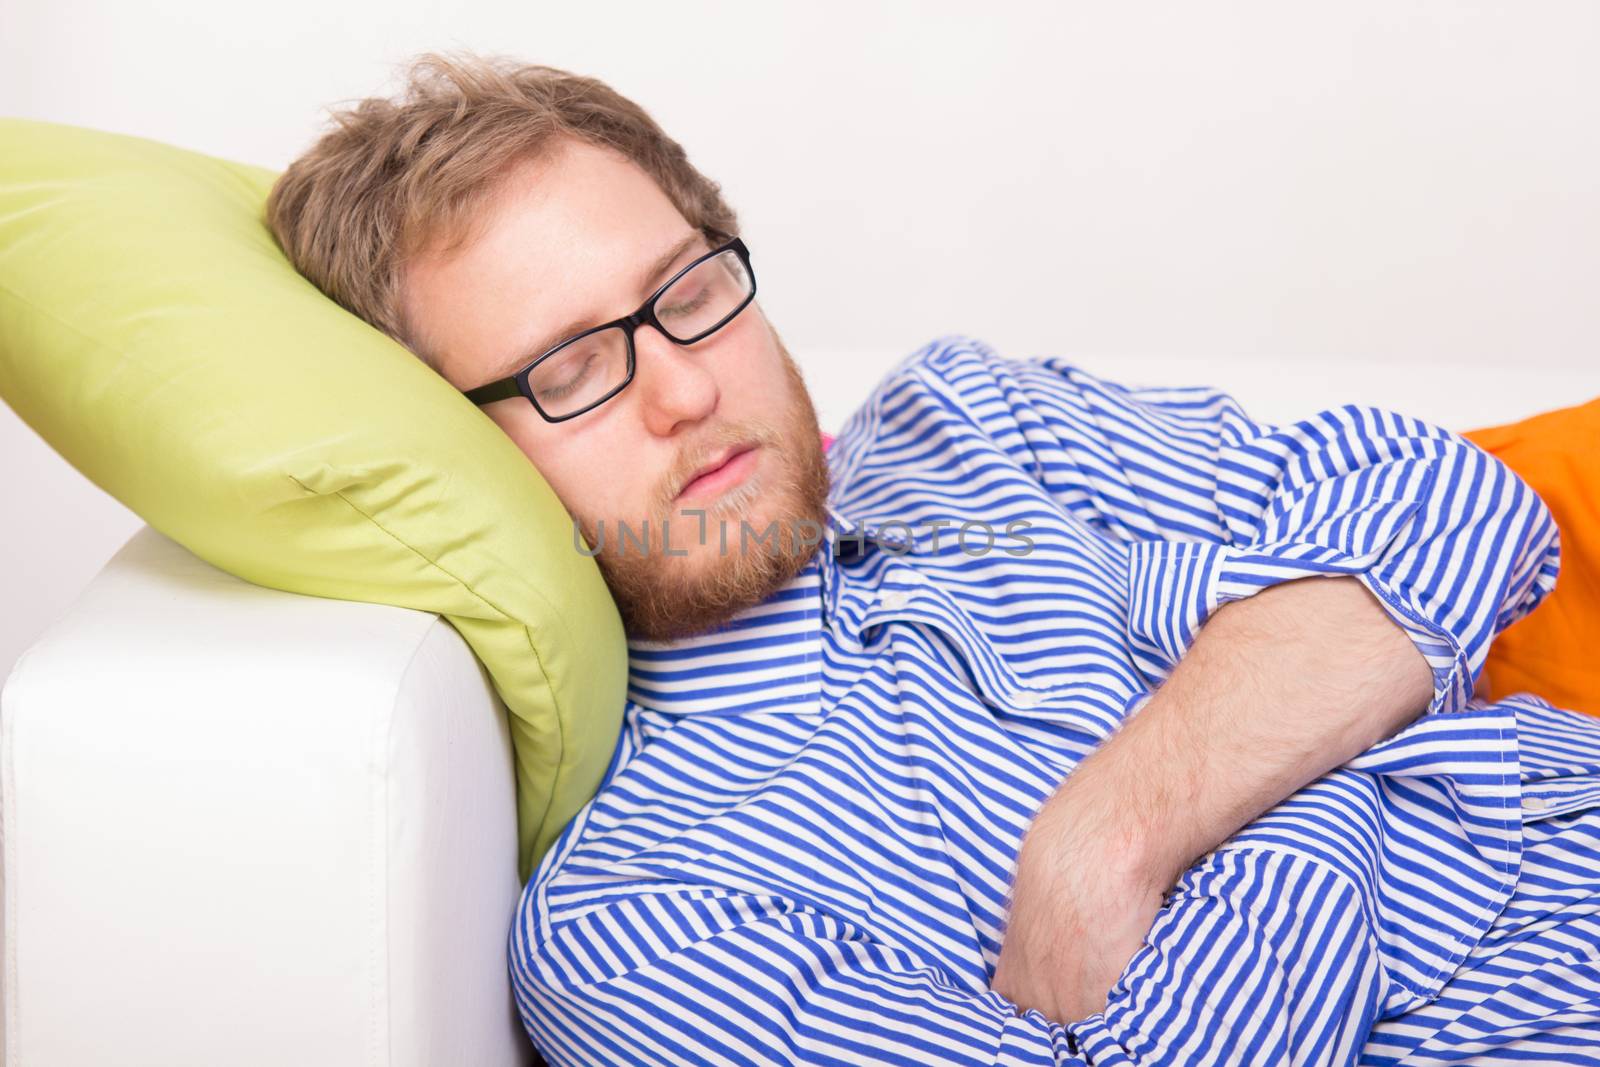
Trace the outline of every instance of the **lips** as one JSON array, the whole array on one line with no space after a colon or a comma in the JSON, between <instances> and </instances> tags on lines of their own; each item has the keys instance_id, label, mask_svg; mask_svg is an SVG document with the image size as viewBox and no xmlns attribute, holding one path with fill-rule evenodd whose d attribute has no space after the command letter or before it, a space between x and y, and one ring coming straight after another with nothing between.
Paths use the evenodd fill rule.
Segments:
<instances>
[{"instance_id":1,"label":"lips","mask_svg":"<svg viewBox=\"0 0 1600 1067\"><path fill-rule=\"evenodd\" d=\"M720 452L695 472L679 491L678 498L693 495L701 491L715 489L719 482L729 479L718 475L727 475L733 466L742 466L739 459L754 450L754 445L746 444L728 447Z\"/></svg>"}]
</instances>

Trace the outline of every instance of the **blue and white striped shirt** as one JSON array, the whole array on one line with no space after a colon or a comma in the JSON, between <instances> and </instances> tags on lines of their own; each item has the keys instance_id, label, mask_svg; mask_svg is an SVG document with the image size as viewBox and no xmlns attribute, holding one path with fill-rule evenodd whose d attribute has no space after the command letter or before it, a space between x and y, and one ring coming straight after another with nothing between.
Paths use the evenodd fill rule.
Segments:
<instances>
[{"instance_id":1,"label":"blue and white striped shirt","mask_svg":"<svg viewBox=\"0 0 1600 1067\"><path fill-rule=\"evenodd\" d=\"M1455 434L1389 411L1347 405L1277 428L1252 421L1229 396L1209 388L1124 388L1058 359L1005 360L977 339L955 335L933 340L891 372L831 446L831 519L822 548L785 588L709 636L666 644L633 643L624 731L601 790L566 830L525 889L508 948L523 1025L553 1064L1268 1064L1524 1062L1600 1064L1600 723L1525 694L1493 704L1471 696L1491 639L1554 588L1559 538L1545 505L1502 464ZM1291 578L1354 574L1425 654L1436 683L1427 715L1259 817L1183 874L1101 1013L1062 1025L990 991L1015 857L1032 816L1076 764L1151 696L1218 605Z\"/></svg>"}]
</instances>

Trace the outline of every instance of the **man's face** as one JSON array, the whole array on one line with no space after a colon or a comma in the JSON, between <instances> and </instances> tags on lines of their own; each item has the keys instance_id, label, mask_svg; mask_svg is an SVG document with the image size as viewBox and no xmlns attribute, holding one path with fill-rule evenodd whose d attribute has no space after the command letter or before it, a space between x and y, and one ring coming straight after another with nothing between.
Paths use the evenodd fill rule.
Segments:
<instances>
[{"instance_id":1,"label":"man's face","mask_svg":"<svg viewBox=\"0 0 1600 1067\"><path fill-rule=\"evenodd\" d=\"M726 326L692 346L679 346L648 325L635 331L635 378L622 392L591 411L559 423L546 422L523 397L492 402L483 409L532 461L583 529L632 637L662 640L704 631L769 595L805 563L823 518L828 478L814 411L797 367L754 301ZM461 391L507 376L565 336L627 314L678 271L711 248L646 173L618 153L569 140L559 152L509 171L486 208L481 235L450 254L423 253L406 265L403 289L409 323L435 354L439 372ZM648 519L650 547L641 550L637 539ZM778 537L757 538L776 522ZM670 544L663 542L663 520L670 521ZM662 257L689 242L657 271Z\"/></svg>"}]
</instances>

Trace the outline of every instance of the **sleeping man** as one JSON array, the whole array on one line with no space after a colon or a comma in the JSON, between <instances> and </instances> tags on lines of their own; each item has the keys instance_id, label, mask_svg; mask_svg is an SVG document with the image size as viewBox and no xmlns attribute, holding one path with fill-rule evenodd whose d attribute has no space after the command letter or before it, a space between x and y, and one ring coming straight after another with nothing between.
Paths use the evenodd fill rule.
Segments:
<instances>
[{"instance_id":1,"label":"sleeping man","mask_svg":"<svg viewBox=\"0 0 1600 1067\"><path fill-rule=\"evenodd\" d=\"M273 231L300 269L333 298L401 341L471 399L526 453L574 516L574 554L596 556L631 640L629 698L618 748L600 788L525 886L508 947L520 1019L553 1064L1600 1064L1600 723L1525 693L1493 704L1473 694L1491 640L1554 588L1558 537L1547 508L1508 468L1453 433L1383 409L1345 406L1266 426L1212 388L1125 388L1057 358L1008 359L973 337L943 336L907 354L825 447L802 377L755 297L754 259L722 194L640 108L596 80L507 61L430 56L417 63L403 98L363 101L284 174L268 206ZM872 255L841 239L840 258Z\"/></svg>"}]
</instances>

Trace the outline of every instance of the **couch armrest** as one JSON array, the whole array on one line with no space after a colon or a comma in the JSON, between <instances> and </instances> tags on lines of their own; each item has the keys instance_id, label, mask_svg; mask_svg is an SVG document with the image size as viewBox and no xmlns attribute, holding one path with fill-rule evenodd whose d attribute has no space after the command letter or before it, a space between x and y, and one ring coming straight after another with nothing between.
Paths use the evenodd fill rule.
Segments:
<instances>
[{"instance_id":1,"label":"couch armrest","mask_svg":"<svg viewBox=\"0 0 1600 1067\"><path fill-rule=\"evenodd\" d=\"M0 830L3 834L4 1062L16 1066L79 1064L522 1064L534 1059L510 998L504 944L518 896L513 768L505 710L468 645L438 615L394 607L291 594L250 584L211 566L146 525L122 547L68 610L18 661L0 696Z\"/></svg>"}]
</instances>

